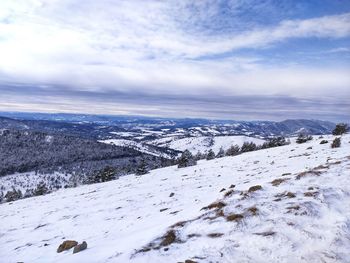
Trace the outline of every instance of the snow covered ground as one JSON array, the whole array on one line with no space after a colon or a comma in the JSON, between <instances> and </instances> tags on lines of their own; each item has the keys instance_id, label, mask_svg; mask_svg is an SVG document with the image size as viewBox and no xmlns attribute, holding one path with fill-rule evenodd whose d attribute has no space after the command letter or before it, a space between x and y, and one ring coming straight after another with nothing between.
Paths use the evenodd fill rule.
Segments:
<instances>
[{"instance_id":1,"label":"snow covered ground","mask_svg":"<svg viewBox=\"0 0 350 263\"><path fill-rule=\"evenodd\" d=\"M186 168L168 167L152 171L148 174L141 176L128 175L111 182L60 190L49 195L25 199L0 205L0 262L183 262L190 259L196 262L349 262L350 240L350 135L342 137L342 147L330 149L330 143L321 145L319 138L301 145L295 144L206 161L201 161L195 166ZM76 254L71 251L56 253L57 246L66 239L88 242L88 249Z\"/></svg>"},{"instance_id":2,"label":"snow covered ground","mask_svg":"<svg viewBox=\"0 0 350 263\"><path fill-rule=\"evenodd\" d=\"M175 138L164 138L150 142L153 144L162 147L166 147L177 150L183 151L187 149L195 154L199 151L203 153L208 152L210 148L217 154L222 146L225 151L231 146L236 144L241 147L244 142L253 142L258 145L263 144L264 140L246 136L199 136L197 137L188 137L179 139Z\"/></svg>"}]
</instances>

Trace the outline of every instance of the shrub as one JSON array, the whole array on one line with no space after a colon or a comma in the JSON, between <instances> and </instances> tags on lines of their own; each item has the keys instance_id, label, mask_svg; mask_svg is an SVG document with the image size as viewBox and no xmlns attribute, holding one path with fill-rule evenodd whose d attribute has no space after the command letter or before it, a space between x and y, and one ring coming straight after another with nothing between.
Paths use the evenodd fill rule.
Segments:
<instances>
[{"instance_id":1,"label":"shrub","mask_svg":"<svg viewBox=\"0 0 350 263\"><path fill-rule=\"evenodd\" d=\"M341 143L341 141L340 137L338 137L334 139L331 145L331 148L336 148L340 147Z\"/></svg>"},{"instance_id":2,"label":"shrub","mask_svg":"<svg viewBox=\"0 0 350 263\"><path fill-rule=\"evenodd\" d=\"M340 124L337 124L335 128L332 132L333 135L341 135L347 132L348 132L349 128L347 124L343 123L338 123Z\"/></svg>"}]
</instances>

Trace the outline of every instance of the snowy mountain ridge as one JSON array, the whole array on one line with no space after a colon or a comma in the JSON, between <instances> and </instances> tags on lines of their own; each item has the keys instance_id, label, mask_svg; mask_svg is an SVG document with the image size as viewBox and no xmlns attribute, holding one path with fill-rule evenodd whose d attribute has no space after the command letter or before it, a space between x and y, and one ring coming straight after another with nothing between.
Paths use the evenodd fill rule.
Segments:
<instances>
[{"instance_id":1,"label":"snowy mountain ridge","mask_svg":"<svg viewBox=\"0 0 350 263\"><path fill-rule=\"evenodd\" d=\"M195 166L180 169L174 166L158 169L141 176L128 175L111 182L83 186L72 189L63 189L48 195L1 204L0 247L0 257L3 262L162 262L188 262L348 262L350 247L349 237L350 229L350 135L343 135L341 148L331 148L329 143L319 144L323 140L331 141L335 136L325 136L300 145L294 144L206 161L201 161ZM57 246L66 239L88 242L88 249L76 254L71 251L56 253Z\"/></svg>"}]
</instances>

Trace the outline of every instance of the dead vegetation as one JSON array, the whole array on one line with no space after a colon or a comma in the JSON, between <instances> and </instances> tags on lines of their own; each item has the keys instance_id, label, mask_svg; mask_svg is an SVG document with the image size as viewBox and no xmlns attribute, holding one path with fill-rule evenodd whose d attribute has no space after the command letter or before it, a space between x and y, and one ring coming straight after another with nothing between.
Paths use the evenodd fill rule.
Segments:
<instances>
[{"instance_id":1,"label":"dead vegetation","mask_svg":"<svg viewBox=\"0 0 350 263\"><path fill-rule=\"evenodd\" d=\"M265 236L263 237L272 236L276 234L276 232L272 231L265 231L267 232L253 233L256 235Z\"/></svg>"},{"instance_id":2,"label":"dead vegetation","mask_svg":"<svg viewBox=\"0 0 350 263\"><path fill-rule=\"evenodd\" d=\"M274 186L278 186L282 183L288 180L290 180L290 178L279 178L274 180L270 183Z\"/></svg>"},{"instance_id":3,"label":"dead vegetation","mask_svg":"<svg viewBox=\"0 0 350 263\"><path fill-rule=\"evenodd\" d=\"M295 179L297 180L301 180L299 179L309 176L320 176L321 174L321 172L316 170L311 170L303 172L302 172L297 175Z\"/></svg>"},{"instance_id":4,"label":"dead vegetation","mask_svg":"<svg viewBox=\"0 0 350 263\"><path fill-rule=\"evenodd\" d=\"M248 190L249 193L257 191L262 189L262 186L260 185L257 185L250 187Z\"/></svg>"},{"instance_id":5,"label":"dead vegetation","mask_svg":"<svg viewBox=\"0 0 350 263\"><path fill-rule=\"evenodd\" d=\"M226 206L226 203L225 203L221 201L217 202L215 202L207 206L202 208L201 210L205 210L216 209L220 209Z\"/></svg>"},{"instance_id":6,"label":"dead vegetation","mask_svg":"<svg viewBox=\"0 0 350 263\"><path fill-rule=\"evenodd\" d=\"M231 190L227 191L224 195L224 197L228 197L232 195L234 191L235 190Z\"/></svg>"},{"instance_id":7,"label":"dead vegetation","mask_svg":"<svg viewBox=\"0 0 350 263\"><path fill-rule=\"evenodd\" d=\"M294 198L297 196L294 193L285 191L285 192L275 195L276 198L278 198L273 201L281 201L283 197L284 198Z\"/></svg>"},{"instance_id":8,"label":"dead vegetation","mask_svg":"<svg viewBox=\"0 0 350 263\"><path fill-rule=\"evenodd\" d=\"M220 237L224 235L223 233L211 233L207 235L208 237L212 238L216 238Z\"/></svg>"},{"instance_id":9,"label":"dead vegetation","mask_svg":"<svg viewBox=\"0 0 350 263\"><path fill-rule=\"evenodd\" d=\"M314 192L305 192L304 195L306 197L315 197L320 193L316 191Z\"/></svg>"},{"instance_id":10,"label":"dead vegetation","mask_svg":"<svg viewBox=\"0 0 350 263\"><path fill-rule=\"evenodd\" d=\"M241 214L237 214L233 213L231 214L227 216L226 215L226 220L229 221L235 221L237 222L243 219L245 217Z\"/></svg>"}]
</instances>

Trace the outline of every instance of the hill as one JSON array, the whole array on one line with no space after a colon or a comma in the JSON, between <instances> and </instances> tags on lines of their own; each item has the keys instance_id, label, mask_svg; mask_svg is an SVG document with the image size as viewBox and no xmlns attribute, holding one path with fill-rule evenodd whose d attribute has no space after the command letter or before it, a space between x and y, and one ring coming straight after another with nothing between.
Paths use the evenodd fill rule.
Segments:
<instances>
[{"instance_id":1,"label":"hill","mask_svg":"<svg viewBox=\"0 0 350 263\"><path fill-rule=\"evenodd\" d=\"M201 161L195 166L184 168L170 167L154 170L143 176L124 176L115 181L69 189L63 189L48 195L1 204L0 247L0 258L6 262L168 262L183 262L187 260L201 262L348 262L350 214L350 135L343 135L341 148L331 148L330 143L320 144L321 140L332 140L334 136L325 136L300 145L293 143L289 145L246 153L237 156L220 158L209 161ZM88 242L88 249L75 255L71 251L56 253L57 246L66 239Z\"/></svg>"}]
</instances>

